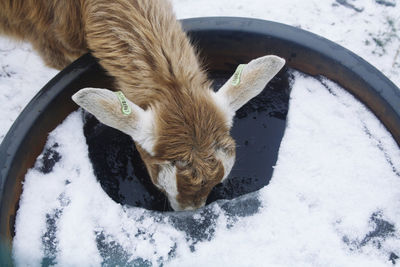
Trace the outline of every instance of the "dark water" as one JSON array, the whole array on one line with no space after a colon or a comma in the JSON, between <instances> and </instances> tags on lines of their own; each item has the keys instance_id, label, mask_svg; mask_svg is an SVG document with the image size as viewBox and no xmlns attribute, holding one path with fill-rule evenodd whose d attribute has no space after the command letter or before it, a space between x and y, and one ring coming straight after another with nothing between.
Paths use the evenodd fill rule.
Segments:
<instances>
[{"instance_id":1,"label":"dark water","mask_svg":"<svg viewBox=\"0 0 400 267\"><path fill-rule=\"evenodd\" d=\"M208 198L207 204L219 199L232 199L247 193L256 191L268 184L272 176L274 166L276 162L279 148L285 129L290 90L291 70L284 69L269 83L263 92L240 109L236 114L231 134L237 143L237 156L235 164L228 178L225 182L215 187ZM141 207L152 210L163 211L170 211L171 209L166 198L151 183L145 167L130 137L116 130L99 123L91 114L84 113L84 132L89 149L89 156L94 168L95 174L100 182L102 187L113 200L122 204ZM209 76L214 80L214 86L216 90L229 78L231 74L220 73Z\"/></svg>"}]
</instances>

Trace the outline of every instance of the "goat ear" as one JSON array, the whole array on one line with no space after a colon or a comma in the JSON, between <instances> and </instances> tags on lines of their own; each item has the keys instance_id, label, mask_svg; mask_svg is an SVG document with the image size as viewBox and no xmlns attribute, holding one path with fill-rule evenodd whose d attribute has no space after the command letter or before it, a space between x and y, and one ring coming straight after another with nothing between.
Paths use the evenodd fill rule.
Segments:
<instances>
[{"instance_id":1,"label":"goat ear","mask_svg":"<svg viewBox=\"0 0 400 267\"><path fill-rule=\"evenodd\" d=\"M113 92L106 89L90 88L86 88L80 90L72 96L72 99L80 106L95 116L101 123L119 130L129 135L143 148L149 153L152 154L154 145L154 129L153 125L154 118L150 109L145 111L141 108L129 100L120 92Z\"/></svg>"},{"instance_id":2,"label":"goat ear","mask_svg":"<svg viewBox=\"0 0 400 267\"><path fill-rule=\"evenodd\" d=\"M281 69L285 63L285 59L272 55L265 56L255 59L245 65L239 65L233 76L221 87L217 93L218 99L222 100L226 103L227 107L231 112L233 114L246 103L251 99L256 96L264 89L266 85Z\"/></svg>"}]
</instances>

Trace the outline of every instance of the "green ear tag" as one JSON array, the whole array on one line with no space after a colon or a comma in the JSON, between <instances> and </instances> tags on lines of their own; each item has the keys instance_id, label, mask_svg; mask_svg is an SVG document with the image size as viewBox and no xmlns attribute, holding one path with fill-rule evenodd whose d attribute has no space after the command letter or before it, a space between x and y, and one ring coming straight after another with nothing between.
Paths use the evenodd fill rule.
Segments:
<instances>
[{"instance_id":1,"label":"green ear tag","mask_svg":"<svg viewBox=\"0 0 400 267\"><path fill-rule=\"evenodd\" d=\"M121 110L124 115L130 115L132 111L131 112L131 108L127 102L127 100L123 93L120 91L116 91L118 92L115 92L121 104Z\"/></svg>"},{"instance_id":2,"label":"green ear tag","mask_svg":"<svg viewBox=\"0 0 400 267\"><path fill-rule=\"evenodd\" d=\"M243 70L246 65L244 64L240 64L237 68L233 76L232 83L232 85L237 86L240 82L241 75Z\"/></svg>"}]
</instances>

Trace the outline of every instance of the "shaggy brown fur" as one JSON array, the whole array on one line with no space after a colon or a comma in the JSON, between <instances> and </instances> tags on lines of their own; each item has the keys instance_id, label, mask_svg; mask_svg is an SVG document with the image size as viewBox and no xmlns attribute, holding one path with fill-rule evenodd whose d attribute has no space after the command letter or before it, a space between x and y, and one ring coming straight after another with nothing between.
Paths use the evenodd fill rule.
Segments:
<instances>
[{"instance_id":1,"label":"shaggy brown fur","mask_svg":"<svg viewBox=\"0 0 400 267\"><path fill-rule=\"evenodd\" d=\"M175 17L170 4L167 0L121 0L117 1L101 0L1 0L0 5L0 32L21 39L30 41L44 59L49 66L59 69L63 68L84 53L91 51L99 60L101 65L113 76L117 78L118 88L137 104L142 107L149 105L149 100L157 102L166 96L170 96L177 88L191 88L206 87L208 82L201 68L193 48Z\"/></svg>"},{"instance_id":2,"label":"shaggy brown fur","mask_svg":"<svg viewBox=\"0 0 400 267\"><path fill-rule=\"evenodd\" d=\"M224 169L220 160L216 158L215 151L221 149L233 156L235 155L235 143L229 135L229 129L225 121L224 116L211 100L211 96L205 90L192 95L183 93L179 96L176 101L172 101L165 105L158 105L159 110L157 119L158 137L158 141L155 146L156 158L175 163L177 170L177 180L179 193L178 198L179 203L184 207L189 206L198 207L205 202L208 195L213 187L221 181L224 175Z\"/></svg>"},{"instance_id":3,"label":"shaggy brown fur","mask_svg":"<svg viewBox=\"0 0 400 267\"><path fill-rule=\"evenodd\" d=\"M154 183L157 183L158 164L166 161L176 163L179 195L178 199L182 209L187 206L198 207L204 202L212 187L221 181L224 171L222 164L213 153L216 149L224 149L233 156L235 144L229 135L229 129L222 114L210 97L210 84L201 68L195 52L172 11L170 3L166 0L121 0L117 1L103 0L2 0L0 4L0 32L22 39L30 41L49 66L61 69L87 51L91 51L108 73L115 77L117 89L121 90L134 103L145 109L151 106L157 115L157 140L154 157L139 148Z\"/></svg>"},{"instance_id":4,"label":"shaggy brown fur","mask_svg":"<svg viewBox=\"0 0 400 267\"><path fill-rule=\"evenodd\" d=\"M6 34L18 39L30 41L35 49L40 53L47 65L59 69L63 68L84 53L88 52L84 30L84 26L81 17L81 2L76 0L67 1L57 0L48 1L44 0L0 0L0 33Z\"/></svg>"}]
</instances>

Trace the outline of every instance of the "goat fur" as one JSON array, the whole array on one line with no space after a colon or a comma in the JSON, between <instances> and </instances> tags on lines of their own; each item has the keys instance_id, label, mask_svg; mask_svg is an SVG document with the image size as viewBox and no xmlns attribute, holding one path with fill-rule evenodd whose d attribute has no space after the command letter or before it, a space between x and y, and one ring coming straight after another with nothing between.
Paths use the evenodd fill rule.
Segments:
<instances>
[{"instance_id":1,"label":"goat fur","mask_svg":"<svg viewBox=\"0 0 400 267\"><path fill-rule=\"evenodd\" d=\"M235 154L235 143L229 134L234 112L251 98L258 94L283 65L283 60L273 56L266 57L250 62L243 72L243 83L239 86L233 86L228 81L219 94L215 94L195 50L176 19L170 2L166 0L1 0L0 4L0 32L21 40L29 41L51 68L62 69L84 53L91 52L98 60L100 64L115 80L115 87L125 94L135 112L127 117L119 113L117 100L109 90L83 89L72 98L80 105L96 116L99 120L132 136L147 167L153 183L164 192L175 210L193 209L202 206L212 188L226 177L233 165Z\"/></svg>"}]
</instances>

